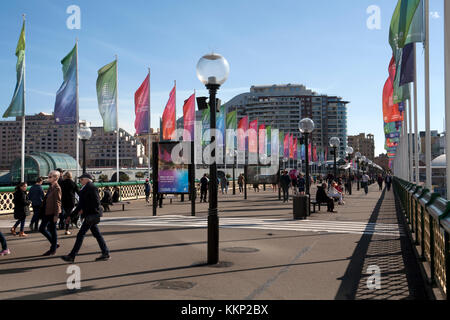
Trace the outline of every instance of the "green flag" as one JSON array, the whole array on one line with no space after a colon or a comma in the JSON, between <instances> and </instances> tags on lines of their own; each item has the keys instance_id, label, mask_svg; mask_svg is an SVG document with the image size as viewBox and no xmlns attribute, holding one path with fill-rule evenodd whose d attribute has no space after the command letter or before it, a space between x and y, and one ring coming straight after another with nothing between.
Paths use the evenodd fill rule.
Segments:
<instances>
[{"instance_id":1,"label":"green flag","mask_svg":"<svg viewBox=\"0 0 450 320\"><path fill-rule=\"evenodd\" d=\"M14 117L21 117L25 115L25 97L24 93L25 87L25 22L24 20L22 29L16 50L16 55L18 59L16 65L17 81L13 97L11 103L4 114L3 113L3 118Z\"/></svg>"},{"instance_id":2,"label":"green flag","mask_svg":"<svg viewBox=\"0 0 450 320\"><path fill-rule=\"evenodd\" d=\"M206 131L210 129L210 108L208 104L208 108L203 110L202 113L202 146L206 146L206 143L210 141L210 137L205 135Z\"/></svg>"},{"instance_id":3,"label":"green flag","mask_svg":"<svg viewBox=\"0 0 450 320\"><path fill-rule=\"evenodd\" d=\"M103 119L104 127L104 132L110 132L118 130L117 125L117 105L116 101L117 95L117 61L115 61L105 66L98 71L97 88L98 105L100 113Z\"/></svg>"},{"instance_id":4,"label":"green flag","mask_svg":"<svg viewBox=\"0 0 450 320\"><path fill-rule=\"evenodd\" d=\"M267 126L266 129L266 138L267 152L267 156L270 157L271 155L271 126Z\"/></svg>"},{"instance_id":5,"label":"green flag","mask_svg":"<svg viewBox=\"0 0 450 320\"><path fill-rule=\"evenodd\" d=\"M389 42L394 52L396 51L396 48L403 48L406 43L410 28L418 7L421 1L422 0L398 0L391 22L389 36ZM411 39L408 40L411 41Z\"/></svg>"},{"instance_id":6,"label":"green flag","mask_svg":"<svg viewBox=\"0 0 450 320\"><path fill-rule=\"evenodd\" d=\"M237 119L237 111L233 111L226 114L226 153L228 153L236 149L236 141Z\"/></svg>"}]
</instances>

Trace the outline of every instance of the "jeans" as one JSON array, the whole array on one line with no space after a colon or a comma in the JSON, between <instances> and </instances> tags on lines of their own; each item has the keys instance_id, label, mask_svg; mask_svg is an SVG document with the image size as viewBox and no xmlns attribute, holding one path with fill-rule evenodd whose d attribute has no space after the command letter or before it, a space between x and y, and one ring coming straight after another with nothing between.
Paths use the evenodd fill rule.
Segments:
<instances>
[{"instance_id":1,"label":"jeans","mask_svg":"<svg viewBox=\"0 0 450 320\"><path fill-rule=\"evenodd\" d=\"M239 184L239 192L242 193L244 191L243 184Z\"/></svg>"},{"instance_id":2,"label":"jeans","mask_svg":"<svg viewBox=\"0 0 450 320\"><path fill-rule=\"evenodd\" d=\"M47 238L51 245L50 251L55 252L57 248L57 231L56 224L54 221L54 217L52 214L51 216L46 215L43 219L39 229L40 232Z\"/></svg>"},{"instance_id":3,"label":"jeans","mask_svg":"<svg viewBox=\"0 0 450 320\"><path fill-rule=\"evenodd\" d=\"M93 235L96 239L99 245L103 255L109 255L109 250L105 242L103 237L100 232L97 224L92 226L88 224L84 221L78 233L76 241L74 246L69 256L75 257L78 253L82 245L85 236L88 230L92 230L91 231Z\"/></svg>"},{"instance_id":4,"label":"jeans","mask_svg":"<svg viewBox=\"0 0 450 320\"><path fill-rule=\"evenodd\" d=\"M33 216L30 223L30 228L33 229L38 229L39 221L40 210L40 206L33 206Z\"/></svg>"},{"instance_id":5,"label":"jeans","mask_svg":"<svg viewBox=\"0 0 450 320\"><path fill-rule=\"evenodd\" d=\"M363 182L365 194L368 194L368 182Z\"/></svg>"},{"instance_id":6,"label":"jeans","mask_svg":"<svg viewBox=\"0 0 450 320\"><path fill-rule=\"evenodd\" d=\"M20 223L20 232L23 232L24 231L25 221L26 217L25 217L21 219L18 219L13 228L15 229Z\"/></svg>"},{"instance_id":7,"label":"jeans","mask_svg":"<svg viewBox=\"0 0 450 320\"><path fill-rule=\"evenodd\" d=\"M283 189L283 198L284 202L289 201L289 187L285 187L281 188Z\"/></svg>"},{"instance_id":8,"label":"jeans","mask_svg":"<svg viewBox=\"0 0 450 320\"><path fill-rule=\"evenodd\" d=\"M0 233L0 243L2 247L2 251L9 249L7 247L7 243L5 238L1 232Z\"/></svg>"},{"instance_id":9,"label":"jeans","mask_svg":"<svg viewBox=\"0 0 450 320\"><path fill-rule=\"evenodd\" d=\"M206 197L207 199L207 189L205 190L206 189L201 189L201 195L200 202L205 201L203 202L207 202Z\"/></svg>"},{"instance_id":10,"label":"jeans","mask_svg":"<svg viewBox=\"0 0 450 320\"><path fill-rule=\"evenodd\" d=\"M66 223L65 220L70 217L71 214L73 210L73 207L69 206L71 207L67 207L63 208L64 215L61 215L61 217L62 221L60 222L62 227L64 227L67 232L71 223Z\"/></svg>"},{"instance_id":11,"label":"jeans","mask_svg":"<svg viewBox=\"0 0 450 320\"><path fill-rule=\"evenodd\" d=\"M391 187L391 183L386 183L387 189L387 191L390 191Z\"/></svg>"}]
</instances>

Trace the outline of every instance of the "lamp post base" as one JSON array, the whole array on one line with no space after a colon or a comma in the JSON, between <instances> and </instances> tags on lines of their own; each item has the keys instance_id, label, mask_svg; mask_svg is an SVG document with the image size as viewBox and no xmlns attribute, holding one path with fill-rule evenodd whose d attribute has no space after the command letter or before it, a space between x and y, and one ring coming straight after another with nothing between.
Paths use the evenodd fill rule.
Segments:
<instances>
[{"instance_id":1,"label":"lamp post base","mask_svg":"<svg viewBox=\"0 0 450 320\"><path fill-rule=\"evenodd\" d=\"M209 212L208 219L208 264L211 265L217 264L219 260L219 219L217 213L217 209L209 209L208 214Z\"/></svg>"}]
</instances>

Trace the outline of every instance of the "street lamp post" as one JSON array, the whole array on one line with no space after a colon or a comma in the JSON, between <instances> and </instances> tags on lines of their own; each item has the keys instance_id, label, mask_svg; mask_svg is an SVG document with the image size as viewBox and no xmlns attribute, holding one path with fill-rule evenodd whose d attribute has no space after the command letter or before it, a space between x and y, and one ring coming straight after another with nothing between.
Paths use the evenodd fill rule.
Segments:
<instances>
[{"instance_id":1,"label":"street lamp post","mask_svg":"<svg viewBox=\"0 0 450 320\"><path fill-rule=\"evenodd\" d=\"M330 140L330 145L333 149L334 159L334 178L336 181L337 177L337 167L336 156L337 148L339 147L340 143L340 139L337 137L332 137Z\"/></svg>"},{"instance_id":2,"label":"street lamp post","mask_svg":"<svg viewBox=\"0 0 450 320\"><path fill-rule=\"evenodd\" d=\"M82 142L83 146L83 167L82 165L83 174L87 173L86 172L86 143L92 136L92 131L87 125L79 128L79 138Z\"/></svg>"},{"instance_id":3,"label":"street lamp post","mask_svg":"<svg viewBox=\"0 0 450 320\"><path fill-rule=\"evenodd\" d=\"M212 53L203 56L199 61L196 69L198 78L206 87L209 91L210 99L210 128L212 132L211 137L211 144L214 144L216 139L215 135L216 121L216 94L221 85L227 80L230 69L227 60L221 55ZM219 260L219 230L218 205L217 166L215 158L215 151L213 148L212 155L213 160L210 166L209 203L208 218L208 265L217 264Z\"/></svg>"},{"instance_id":4,"label":"street lamp post","mask_svg":"<svg viewBox=\"0 0 450 320\"><path fill-rule=\"evenodd\" d=\"M305 151L308 147L309 143L308 139L310 134L314 131L315 126L313 121L309 118L303 118L299 123L299 131L304 135L305 139ZM308 150L305 154L306 178L305 176L306 184L305 183L306 190L306 194L310 196L310 192L309 161L309 154Z\"/></svg>"},{"instance_id":5,"label":"street lamp post","mask_svg":"<svg viewBox=\"0 0 450 320\"><path fill-rule=\"evenodd\" d=\"M357 165L357 188L358 192L360 190L360 186L359 171L359 166L361 157L361 153L360 152L356 152L355 155L355 157Z\"/></svg>"},{"instance_id":6,"label":"street lamp post","mask_svg":"<svg viewBox=\"0 0 450 320\"><path fill-rule=\"evenodd\" d=\"M350 163L351 161L351 157L354 151L355 150L351 147L347 147L346 151L348 155L348 162L350 166L349 169L348 183L348 187L349 195L353 194L352 193L352 188L351 171L351 167Z\"/></svg>"}]
</instances>

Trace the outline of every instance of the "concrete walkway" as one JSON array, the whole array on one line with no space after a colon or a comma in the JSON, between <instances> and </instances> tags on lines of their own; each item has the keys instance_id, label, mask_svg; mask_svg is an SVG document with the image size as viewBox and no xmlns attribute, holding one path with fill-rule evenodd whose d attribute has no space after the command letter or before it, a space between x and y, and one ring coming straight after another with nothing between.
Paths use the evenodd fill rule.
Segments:
<instances>
[{"instance_id":1,"label":"concrete walkway","mask_svg":"<svg viewBox=\"0 0 450 320\"><path fill-rule=\"evenodd\" d=\"M394 299L428 299L410 243L404 232L404 221L398 213L392 192L380 192L372 185L368 196L354 189L354 195L346 197L346 206L336 206L338 213L332 214L323 211L312 215L307 221L292 221L292 203L285 204L278 202L278 195L270 189L256 193L250 191L246 202L241 195L220 195L219 214L221 219L220 240L220 264L213 266L206 265L207 239L206 224L207 204L197 204L197 214L195 218L190 217L190 203L175 201L158 210L158 218L152 217L152 208L143 201L133 202L125 212L115 210L107 215L100 227L111 250L112 260L105 262L92 262L100 253L94 238L89 234L76 261L81 271L81 290L73 291L67 289L67 265L58 257L69 252L74 243L76 235L66 236L59 232L61 247L55 257L40 257L48 248L48 242L39 234L33 233L26 239L8 236L8 243L14 254L0 258L0 299L204 299L273 300ZM371 266L377 266L381 273L381 288L376 290L367 287ZM0 227L6 235L12 221L4 217L0 221Z\"/></svg>"}]
</instances>

